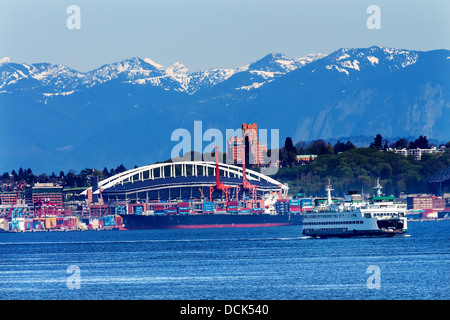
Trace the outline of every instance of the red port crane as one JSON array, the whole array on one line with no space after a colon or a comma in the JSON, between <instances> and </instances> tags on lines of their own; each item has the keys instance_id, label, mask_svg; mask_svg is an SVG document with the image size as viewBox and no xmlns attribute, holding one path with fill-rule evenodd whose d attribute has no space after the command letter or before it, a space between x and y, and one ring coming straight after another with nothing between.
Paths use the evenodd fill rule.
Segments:
<instances>
[{"instance_id":1,"label":"red port crane","mask_svg":"<svg viewBox=\"0 0 450 320\"><path fill-rule=\"evenodd\" d=\"M229 201L230 188L232 187L228 186L225 186L220 180L220 173L218 161L218 146L215 146L215 170L216 182L214 186L210 186L210 202L212 202L212 194L215 190L220 191L224 193L226 198L226 201Z\"/></svg>"},{"instance_id":2,"label":"red port crane","mask_svg":"<svg viewBox=\"0 0 450 320\"><path fill-rule=\"evenodd\" d=\"M9 219L11 216L13 209L13 208L16 204L20 193L22 188L25 183L24 182L20 182L18 186L18 190L16 194L15 198L12 204L11 205L8 215L7 214L6 220L10 220Z\"/></svg>"},{"instance_id":3,"label":"red port crane","mask_svg":"<svg viewBox=\"0 0 450 320\"><path fill-rule=\"evenodd\" d=\"M39 198L36 202L35 205L35 218L37 215L37 211L40 219L44 214L44 217L47 217L47 215L56 215L56 205L49 200L47 199L43 199L43 200Z\"/></svg>"},{"instance_id":4,"label":"red port crane","mask_svg":"<svg viewBox=\"0 0 450 320\"><path fill-rule=\"evenodd\" d=\"M242 164L243 180L240 186L243 190L247 190L251 193L253 202L256 201L257 190L257 186L252 184L247 180L246 171L245 152L245 148L242 148Z\"/></svg>"}]
</instances>

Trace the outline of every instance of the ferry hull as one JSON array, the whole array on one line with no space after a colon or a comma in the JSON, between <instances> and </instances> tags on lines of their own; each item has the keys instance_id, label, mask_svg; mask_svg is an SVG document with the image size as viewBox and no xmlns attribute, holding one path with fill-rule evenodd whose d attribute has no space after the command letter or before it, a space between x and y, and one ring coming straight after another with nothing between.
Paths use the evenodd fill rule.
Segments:
<instances>
[{"instance_id":1,"label":"ferry hull","mask_svg":"<svg viewBox=\"0 0 450 320\"><path fill-rule=\"evenodd\" d=\"M314 233L306 234L308 236L320 238L340 238L361 237L392 237L397 235L401 235L407 232L399 231L389 231L375 230L377 231L371 230L360 230L355 232L332 233L322 234L318 233Z\"/></svg>"},{"instance_id":2,"label":"ferry hull","mask_svg":"<svg viewBox=\"0 0 450 320\"><path fill-rule=\"evenodd\" d=\"M123 222L123 228L128 229L184 229L207 228L231 228L254 227L268 227L279 226L302 225L303 215L292 215L288 214L284 215L258 214L216 214L187 214L183 215L179 214L169 215L145 215L127 214L121 215Z\"/></svg>"}]
</instances>

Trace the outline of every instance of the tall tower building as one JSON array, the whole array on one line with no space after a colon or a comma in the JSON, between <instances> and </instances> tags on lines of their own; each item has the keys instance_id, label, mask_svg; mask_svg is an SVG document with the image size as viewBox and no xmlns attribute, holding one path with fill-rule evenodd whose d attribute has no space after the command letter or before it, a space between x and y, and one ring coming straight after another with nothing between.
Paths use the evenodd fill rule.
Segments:
<instances>
[{"instance_id":1,"label":"tall tower building","mask_svg":"<svg viewBox=\"0 0 450 320\"><path fill-rule=\"evenodd\" d=\"M257 123L250 124L242 123L242 137L231 137L227 142L227 152L231 155L233 160L240 164L243 162L242 155L246 153L243 152L247 146L248 148L249 156L248 160L249 164L255 164L259 166L264 164L266 155L268 150L267 145L261 145L258 139Z\"/></svg>"}]
</instances>

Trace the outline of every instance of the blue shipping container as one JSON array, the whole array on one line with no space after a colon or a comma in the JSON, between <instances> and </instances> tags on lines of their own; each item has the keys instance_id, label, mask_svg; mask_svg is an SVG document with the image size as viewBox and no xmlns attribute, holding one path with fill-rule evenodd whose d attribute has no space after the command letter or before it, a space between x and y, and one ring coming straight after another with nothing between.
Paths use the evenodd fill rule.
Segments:
<instances>
[{"instance_id":1,"label":"blue shipping container","mask_svg":"<svg viewBox=\"0 0 450 320\"><path fill-rule=\"evenodd\" d=\"M301 199L301 206L304 207L312 207L312 199Z\"/></svg>"},{"instance_id":2,"label":"blue shipping container","mask_svg":"<svg viewBox=\"0 0 450 320\"><path fill-rule=\"evenodd\" d=\"M115 216L111 215L107 216L104 216L103 218L104 222L104 226L107 227L114 226L116 225L115 220Z\"/></svg>"},{"instance_id":3,"label":"blue shipping container","mask_svg":"<svg viewBox=\"0 0 450 320\"><path fill-rule=\"evenodd\" d=\"M212 202L204 202L203 205L203 209L212 209L213 211L214 207L214 203Z\"/></svg>"},{"instance_id":4,"label":"blue shipping container","mask_svg":"<svg viewBox=\"0 0 450 320\"><path fill-rule=\"evenodd\" d=\"M114 209L116 209L115 212L117 214L126 214L127 212L126 206L118 206Z\"/></svg>"}]
</instances>

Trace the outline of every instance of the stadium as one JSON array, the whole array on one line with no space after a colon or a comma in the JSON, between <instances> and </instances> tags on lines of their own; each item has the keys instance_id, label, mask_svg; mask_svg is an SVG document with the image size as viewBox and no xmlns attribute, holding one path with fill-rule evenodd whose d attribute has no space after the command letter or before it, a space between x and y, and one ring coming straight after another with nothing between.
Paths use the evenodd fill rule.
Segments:
<instances>
[{"instance_id":1,"label":"stadium","mask_svg":"<svg viewBox=\"0 0 450 320\"><path fill-rule=\"evenodd\" d=\"M132 169L103 180L82 193L88 197L91 192L93 197L100 197L104 203L121 202L131 203L142 202L152 202L189 201L197 199L221 200L244 199L251 196L255 199L263 199L269 195L276 193L280 196L286 196L288 191L287 186L261 173L233 165L212 162L200 161L187 161L183 162L171 162L154 164ZM219 172L219 182L228 188L229 192L228 196L216 188L217 184L216 172ZM244 180L251 184L256 192L244 189L242 184ZM246 175L245 180L242 172L245 171Z\"/></svg>"}]
</instances>

